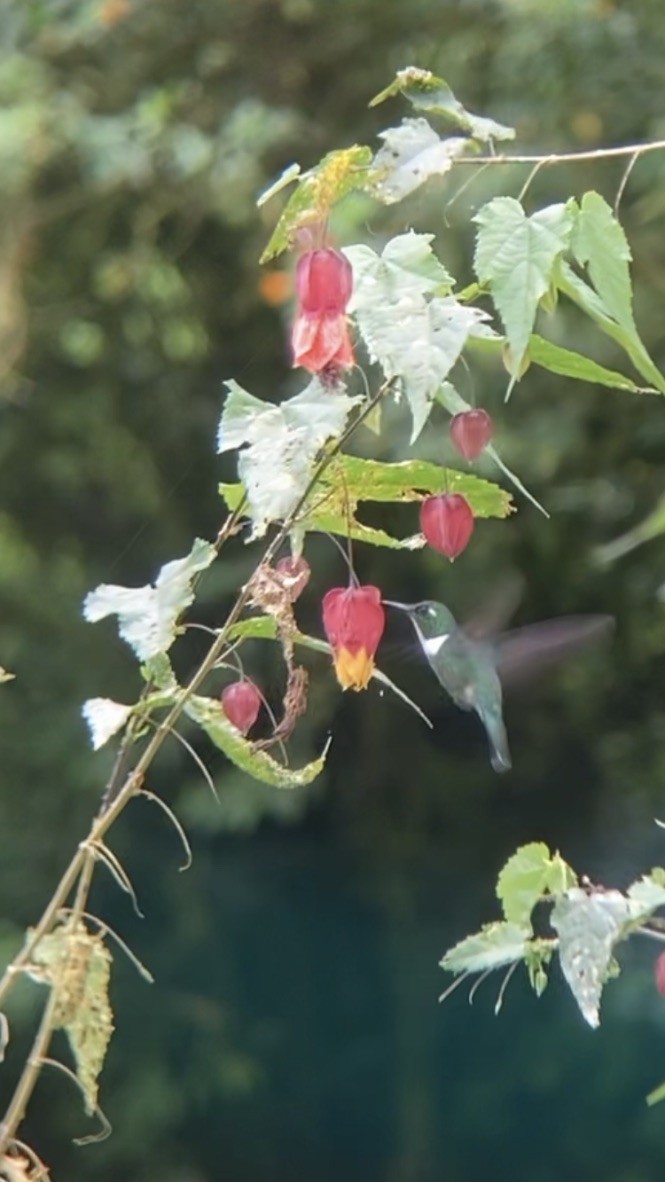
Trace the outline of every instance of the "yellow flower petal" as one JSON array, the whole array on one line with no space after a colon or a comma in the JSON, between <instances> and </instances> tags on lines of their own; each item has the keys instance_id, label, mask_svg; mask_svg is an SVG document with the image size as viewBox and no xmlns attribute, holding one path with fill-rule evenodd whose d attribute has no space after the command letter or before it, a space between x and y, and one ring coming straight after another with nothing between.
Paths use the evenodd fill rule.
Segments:
<instances>
[{"instance_id":1,"label":"yellow flower petal","mask_svg":"<svg viewBox=\"0 0 665 1182\"><path fill-rule=\"evenodd\" d=\"M367 653L366 649L362 648L353 653L344 648L340 648L335 655L334 665L337 678L343 689L352 689L356 691L365 690L369 683L374 667L373 657Z\"/></svg>"}]
</instances>

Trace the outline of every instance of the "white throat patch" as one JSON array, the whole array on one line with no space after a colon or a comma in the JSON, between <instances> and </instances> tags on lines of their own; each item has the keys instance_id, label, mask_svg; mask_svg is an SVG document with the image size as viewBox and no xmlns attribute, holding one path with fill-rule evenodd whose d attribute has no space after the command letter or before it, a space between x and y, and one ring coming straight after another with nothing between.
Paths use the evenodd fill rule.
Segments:
<instances>
[{"instance_id":1,"label":"white throat patch","mask_svg":"<svg viewBox=\"0 0 665 1182\"><path fill-rule=\"evenodd\" d=\"M450 634L442 634L442 635L425 639L422 642L423 647L428 657L435 657L449 638Z\"/></svg>"}]
</instances>

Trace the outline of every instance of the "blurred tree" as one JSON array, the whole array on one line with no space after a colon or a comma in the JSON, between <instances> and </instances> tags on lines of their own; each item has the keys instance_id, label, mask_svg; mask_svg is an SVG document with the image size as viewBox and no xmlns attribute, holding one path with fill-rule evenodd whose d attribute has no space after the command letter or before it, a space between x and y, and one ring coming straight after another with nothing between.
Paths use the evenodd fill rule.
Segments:
<instances>
[{"instance_id":1,"label":"blurred tree","mask_svg":"<svg viewBox=\"0 0 665 1182\"><path fill-rule=\"evenodd\" d=\"M61 1143L81 1122L59 1079L43 1085L30 1118L56 1174L88 1177L282 1179L301 1166L322 1180L334 1174L412 1179L485 1176L502 1144L512 1176L652 1178L663 1158L659 1143L638 1118L620 1114L659 1078L652 1029L663 1020L630 985L616 1006L618 1051L584 1052L575 1017L563 1003L499 1026L464 1026L422 1004L438 991L435 961L447 943L487 914L490 876L517 842L541 836L599 879L622 881L661 857L651 822L665 777L661 664L663 644L661 542L636 550L609 569L594 560L595 548L644 518L660 496L665 429L660 400L596 391L531 372L504 410L502 377L479 365L467 391L492 410L508 460L553 514L549 523L524 504L509 530L487 527L441 589L439 563L424 556L362 555L362 575L403 599L445 595L460 616L478 606L485 588L516 571L525 577L524 620L583 609L611 611L619 624L614 654L577 664L508 716L518 767L507 788L490 779L476 728L448 710L423 670L389 667L438 723L432 736L392 702L340 699L331 678L318 677L300 743L307 749L331 724L335 737L328 777L309 794L273 794L210 761L223 798L217 812L184 752L172 746L161 758L155 780L192 824L199 862L187 880L171 877L170 847L149 810L132 810L118 834L150 919L141 931L109 890L97 896L158 975L157 999L120 969L115 999L119 1026L103 1088L117 1131L106 1146L72 1154ZM256 213L255 195L291 159L308 166L332 146L369 141L386 119L365 103L411 61L445 76L468 106L517 126L520 145L543 152L665 136L661 98L665 32L660 0L336 0L189 0L3 0L0 4L0 368L0 662L19 676L0 700L0 905L6 947L35 915L97 802L109 763L89 752L78 708L88 695L127 697L136 674L110 629L90 630L79 614L84 592L102 580L137 584L219 524L213 445L222 379L233 376L259 395L278 398L291 387L284 336L290 279L278 268L267 282L256 262L275 216L272 205ZM432 187L396 213L352 202L339 214L338 232L382 238L409 223L439 230L442 255L460 278L471 278L469 213L500 188L518 193L529 171L493 170ZM663 364L663 156L654 155L635 166L620 208L634 252L638 318L646 345ZM529 193L535 203L594 187L614 201L625 166L621 161L540 170ZM206 585L208 619L215 624L251 561L241 544ZM340 561L324 540L312 547L313 583L302 606L303 623L318 629L318 604ZM551 323L556 338L616 365L612 348L561 309ZM524 1106L536 1120L554 1109L546 1169L534 1140L521 1145ZM255 829L264 817L301 820L300 828L285 834L266 824L251 843L221 831ZM589 1123L612 1114L602 1159L587 1148ZM563 1098L571 1075L591 1093L582 1116ZM419 451L439 458L449 445L431 431ZM441 1113L462 1132L444 1144ZM353 1112L355 1122L345 1142L338 1131ZM261 652L263 682L277 675Z\"/></svg>"}]
</instances>

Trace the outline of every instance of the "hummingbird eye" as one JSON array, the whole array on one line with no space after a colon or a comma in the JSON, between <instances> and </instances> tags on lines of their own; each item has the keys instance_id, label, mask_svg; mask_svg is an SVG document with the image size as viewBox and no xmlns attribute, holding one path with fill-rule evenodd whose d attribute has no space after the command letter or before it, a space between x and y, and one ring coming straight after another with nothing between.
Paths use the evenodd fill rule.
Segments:
<instances>
[{"instance_id":1,"label":"hummingbird eye","mask_svg":"<svg viewBox=\"0 0 665 1182\"><path fill-rule=\"evenodd\" d=\"M426 617L430 618L435 615L433 608L425 603L418 606L416 610L418 615L422 617Z\"/></svg>"}]
</instances>

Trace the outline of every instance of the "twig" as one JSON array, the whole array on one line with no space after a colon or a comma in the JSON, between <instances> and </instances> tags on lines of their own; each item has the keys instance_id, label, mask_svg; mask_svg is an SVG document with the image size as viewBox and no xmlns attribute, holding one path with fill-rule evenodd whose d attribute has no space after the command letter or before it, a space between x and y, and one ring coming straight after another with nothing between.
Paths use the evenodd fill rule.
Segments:
<instances>
[{"instance_id":1,"label":"twig","mask_svg":"<svg viewBox=\"0 0 665 1182\"><path fill-rule=\"evenodd\" d=\"M0 981L0 1003L23 968L27 965L36 946L52 925L70 893L80 878L71 921L81 917L89 889L93 857L100 854L111 870L109 852L102 839L128 803L142 788L145 773L182 714L186 704L214 667L223 651L230 631L237 622L251 596L251 578L242 589L223 626L217 635L203 661L160 724L121 786L119 784L120 769L130 743L123 743L104 797L105 802L94 821L86 840L80 844L37 925ZM54 1024L58 989L57 980L50 990L30 1054L22 1072L0 1128L0 1160L20 1124L45 1059ZM368 402L329 450L324 453L292 511L288 514L264 553L258 566L269 564L289 534L322 474L360 424L387 393L394 380L389 378ZM217 545L221 545L230 532L223 529L218 536ZM226 520L237 523L241 506ZM127 876L120 866L121 885ZM116 856L110 856L118 867Z\"/></svg>"},{"instance_id":2,"label":"twig","mask_svg":"<svg viewBox=\"0 0 665 1182\"><path fill-rule=\"evenodd\" d=\"M654 151L665 150L665 139L645 143L574 152L542 154L461 156L455 160L455 165L470 166L525 164L549 166L559 164L631 156L638 158L643 155Z\"/></svg>"}]
</instances>

